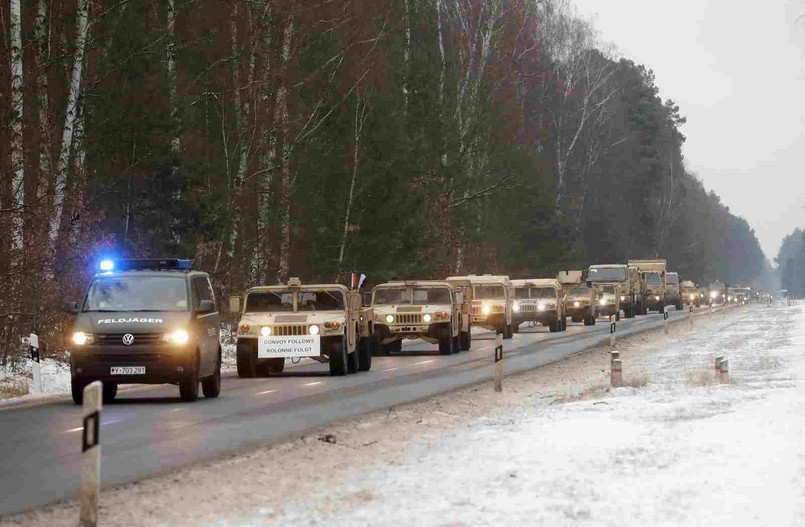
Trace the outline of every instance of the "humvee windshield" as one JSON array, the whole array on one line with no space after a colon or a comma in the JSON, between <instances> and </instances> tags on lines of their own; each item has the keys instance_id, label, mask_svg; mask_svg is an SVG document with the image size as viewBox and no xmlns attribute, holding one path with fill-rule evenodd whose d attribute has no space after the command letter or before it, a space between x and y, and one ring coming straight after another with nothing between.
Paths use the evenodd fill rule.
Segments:
<instances>
[{"instance_id":1,"label":"humvee windshield","mask_svg":"<svg viewBox=\"0 0 805 527\"><path fill-rule=\"evenodd\" d=\"M661 285L661 278L659 273L646 273L646 281L648 284L657 285Z\"/></svg>"},{"instance_id":2,"label":"humvee windshield","mask_svg":"<svg viewBox=\"0 0 805 527\"><path fill-rule=\"evenodd\" d=\"M428 288L424 289L412 289L413 297L413 305L439 304L450 304L451 302L450 290L445 288Z\"/></svg>"},{"instance_id":3,"label":"humvee windshield","mask_svg":"<svg viewBox=\"0 0 805 527\"><path fill-rule=\"evenodd\" d=\"M532 298L543 299L555 299L556 293L554 289L549 287L541 287L532 289Z\"/></svg>"},{"instance_id":4,"label":"humvee windshield","mask_svg":"<svg viewBox=\"0 0 805 527\"><path fill-rule=\"evenodd\" d=\"M604 293L611 294L615 294L615 290L614 286L608 285L606 285L602 287L602 292Z\"/></svg>"},{"instance_id":5,"label":"humvee windshield","mask_svg":"<svg viewBox=\"0 0 805 527\"><path fill-rule=\"evenodd\" d=\"M666 275L666 281L668 285L674 285L678 284L679 279L677 274L670 274L670 273Z\"/></svg>"},{"instance_id":6,"label":"humvee windshield","mask_svg":"<svg viewBox=\"0 0 805 527\"><path fill-rule=\"evenodd\" d=\"M614 282L627 281L627 268L591 268L589 269L588 280L595 282L606 282L610 281Z\"/></svg>"},{"instance_id":7,"label":"humvee windshield","mask_svg":"<svg viewBox=\"0 0 805 527\"><path fill-rule=\"evenodd\" d=\"M571 294L574 295L585 295L589 293L589 289L586 287L581 286L579 287L575 287L571 290Z\"/></svg>"},{"instance_id":8,"label":"humvee windshield","mask_svg":"<svg viewBox=\"0 0 805 527\"><path fill-rule=\"evenodd\" d=\"M526 286L526 288L516 288L515 291L515 298L518 299L528 299L529 297L529 290Z\"/></svg>"},{"instance_id":9,"label":"humvee windshield","mask_svg":"<svg viewBox=\"0 0 805 527\"><path fill-rule=\"evenodd\" d=\"M505 298L504 286L494 285L477 285L473 287L473 295L475 299L501 299Z\"/></svg>"},{"instance_id":10,"label":"humvee windshield","mask_svg":"<svg viewBox=\"0 0 805 527\"><path fill-rule=\"evenodd\" d=\"M340 290L323 290L325 291L307 292L299 292L297 301L298 307L298 311L322 311L345 310L345 305L343 295Z\"/></svg>"},{"instance_id":11,"label":"humvee windshield","mask_svg":"<svg viewBox=\"0 0 805 527\"><path fill-rule=\"evenodd\" d=\"M416 305L439 304L451 304L451 299L450 290L446 288L385 288L374 291L373 305L402 305L411 304Z\"/></svg>"},{"instance_id":12,"label":"humvee windshield","mask_svg":"<svg viewBox=\"0 0 805 527\"><path fill-rule=\"evenodd\" d=\"M266 292L254 292L247 295L246 299L244 312L291 312L293 309L293 297L291 292L274 292L268 291Z\"/></svg>"},{"instance_id":13,"label":"humvee windshield","mask_svg":"<svg viewBox=\"0 0 805 527\"><path fill-rule=\"evenodd\" d=\"M154 276L135 276L104 277L96 279L92 284L88 292L83 308L83 312L103 312L136 311L141 312L188 311L187 285L184 277Z\"/></svg>"}]
</instances>

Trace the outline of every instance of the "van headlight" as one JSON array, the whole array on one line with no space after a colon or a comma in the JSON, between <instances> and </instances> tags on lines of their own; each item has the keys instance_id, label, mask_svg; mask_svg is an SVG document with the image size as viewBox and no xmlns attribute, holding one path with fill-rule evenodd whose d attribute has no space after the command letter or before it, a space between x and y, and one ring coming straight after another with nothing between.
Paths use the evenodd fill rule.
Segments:
<instances>
[{"instance_id":1,"label":"van headlight","mask_svg":"<svg viewBox=\"0 0 805 527\"><path fill-rule=\"evenodd\" d=\"M94 343L94 335L92 334L81 332L75 332L72 337L73 343L79 346L82 346Z\"/></svg>"},{"instance_id":2,"label":"van headlight","mask_svg":"<svg viewBox=\"0 0 805 527\"><path fill-rule=\"evenodd\" d=\"M189 340L189 335L187 331L183 330L178 330L173 332L162 335L162 340L168 343L178 345L186 344Z\"/></svg>"}]
</instances>

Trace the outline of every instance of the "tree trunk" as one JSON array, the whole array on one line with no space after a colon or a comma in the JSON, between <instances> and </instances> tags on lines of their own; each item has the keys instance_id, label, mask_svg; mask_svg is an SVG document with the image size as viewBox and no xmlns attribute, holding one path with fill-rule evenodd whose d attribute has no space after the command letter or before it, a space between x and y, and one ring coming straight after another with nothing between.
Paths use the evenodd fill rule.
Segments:
<instances>
[{"instance_id":1,"label":"tree trunk","mask_svg":"<svg viewBox=\"0 0 805 527\"><path fill-rule=\"evenodd\" d=\"M76 37L71 78L60 151L54 176L54 193L49 232L51 252L51 257L55 257L56 251L59 244L60 233L63 229L62 221L65 195L66 174L73 142L75 125L78 115L78 101L81 91L81 84L88 25L89 5L89 0L80 0L76 23Z\"/></svg>"},{"instance_id":2,"label":"tree trunk","mask_svg":"<svg viewBox=\"0 0 805 527\"><path fill-rule=\"evenodd\" d=\"M359 161L361 136L366 117L366 102L361 100L360 90L356 90L357 97L354 120L354 137L353 167L344 221L344 224L338 262L338 275L340 280L343 270L343 264L348 233L349 231L349 221L354 198L354 194L357 177Z\"/></svg>"},{"instance_id":3,"label":"tree trunk","mask_svg":"<svg viewBox=\"0 0 805 527\"><path fill-rule=\"evenodd\" d=\"M10 150L12 177L12 213L13 223L12 248L20 257L23 250L23 215L25 203L23 134L22 126L23 120L23 64L21 8L19 0L10 0L9 9L10 53L11 79L11 111L9 119L11 140Z\"/></svg>"},{"instance_id":4,"label":"tree trunk","mask_svg":"<svg viewBox=\"0 0 805 527\"><path fill-rule=\"evenodd\" d=\"M176 35L175 28L176 11L175 8L175 0L167 0L167 26L168 38L166 54L167 64L167 74L169 98L169 108L171 124L171 149L174 155L178 155L180 151L181 122L179 112L177 97L177 80L175 56Z\"/></svg>"},{"instance_id":5,"label":"tree trunk","mask_svg":"<svg viewBox=\"0 0 805 527\"><path fill-rule=\"evenodd\" d=\"M45 64L49 57L50 42L47 24L48 12L48 0L39 0L37 15L34 28L34 66L37 72L37 84L36 89L38 108L40 140L39 149L39 168L37 197L41 197L42 189L46 187L46 183L49 179L51 166L51 132L49 116L49 88L47 70Z\"/></svg>"},{"instance_id":6,"label":"tree trunk","mask_svg":"<svg viewBox=\"0 0 805 527\"><path fill-rule=\"evenodd\" d=\"M287 281L289 274L290 246L290 220L291 184L290 161L291 147L289 133L289 118L287 98L287 88L285 82L284 75L281 75L282 82L277 95L277 104L280 116L282 140L281 169L281 196L280 200L281 218L281 232L279 262L277 277L277 282L281 284ZM291 45L294 29L293 17L290 16L283 35L282 56L282 69L284 73L290 59Z\"/></svg>"},{"instance_id":7,"label":"tree trunk","mask_svg":"<svg viewBox=\"0 0 805 527\"><path fill-rule=\"evenodd\" d=\"M265 117L262 121L262 141L265 148L259 156L258 200L256 241L251 259L250 270L254 283L265 283L263 277L268 277L268 257L270 245L269 236L271 192L271 187L276 159L276 131L274 125L278 118L275 111L274 119L269 119L270 112L266 111ZM265 31L265 37L263 41L263 48L264 62L262 66L261 85L262 94L261 98L267 108L271 97L271 57L273 42L272 24L273 20L272 2L268 0L262 18L262 25Z\"/></svg>"}]
</instances>

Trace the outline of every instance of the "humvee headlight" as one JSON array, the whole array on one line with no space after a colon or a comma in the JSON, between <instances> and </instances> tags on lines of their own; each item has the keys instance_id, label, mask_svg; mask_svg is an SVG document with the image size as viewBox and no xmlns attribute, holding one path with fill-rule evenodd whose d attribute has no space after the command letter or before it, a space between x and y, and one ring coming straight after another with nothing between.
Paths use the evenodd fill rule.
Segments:
<instances>
[{"instance_id":1,"label":"humvee headlight","mask_svg":"<svg viewBox=\"0 0 805 527\"><path fill-rule=\"evenodd\" d=\"M626 297L624 296L620 296L620 301L625 301L626 299Z\"/></svg>"},{"instance_id":2,"label":"humvee headlight","mask_svg":"<svg viewBox=\"0 0 805 527\"><path fill-rule=\"evenodd\" d=\"M546 308L545 304L539 304L538 306L538 310L540 311L544 311Z\"/></svg>"},{"instance_id":3,"label":"humvee headlight","mask_svg":"<svg viewBox=\"0 0 805 527\"><path fill-rule=\"evenodd\" d=\"M516 301L513 305L513 311L515 312L519 312L520 310L520 304L517 302Z\"/></svg>"},{"instance_id":4,"label":"humvee headlight","mask_svg":"<svg viewBox=\"0 0 805 527\"><path fill-rule=\"evenodd\" d=\"M490 312L490 306L486 305L488 306L483 306L482 311L482 312L484 315L488 315Z\"/></svg>"},{"instance_id":5,"label":"humvee headlight","mask_svg":"<svg viewBox=\"0 0 805 527\"><path fill-rule=\"evenodd\" d=\"M392 323L394 322L394 318L393 315L387 315L385 319L387 323Z\"/></svg>"},{"instance_id":6,"label":"humvee headlight","mask_svg":"<svg viewBox=\"0 0 805 527\"><path fill-rule=\"evenodd\" d=\"M431 322L432 318L432 315L430 314L425 314L423 317L423 321L427 323Z\"/></svg>"},{"instance_id":7,"label":"humvee headlight","mask_svg":"<svg viewBox=\"0 0 805 527\"><path fill-rule=\"evenodd\" d=\"M606 305L606 299L602 298L599 302L600 305Z\"/></svg>"},{"instance_id":8,"label":"humvee headlight","mask_svg":"<svg viewBox=\"0 0 805 527\"><path fill-rule=\"evenodd\" d=\"M714 291L710 293L710 297L711 299L715 299L717 296L717 292Z\"/></svg>"},{"instance_id":9,"label":"humvee headlight","mask_svg":"<svg viewBox=\"0 0 805 527\"><path fill-rule=\"evenodd\" d=\"M575 301L574 303L574 307L580 307L580 303L579 301Z\"/></svg>"},{"instance_id":10,"label":"humvee headlight","mask_svg":"<svg viewBox=\"0 0 805 527\"><path fill-rule=\"evenodd\" d=\"M690 297L691 300L693 300L697 297L696 296L695 294L691 294Z\"/></svg>"},{"instance_id":11,"label":"humvee headlight","mask_svg":"<svg viewBox=\"0 0 805 527\"><path fill-rule=\"evenodd\" d=\"M308 330L310 335L318 335L320 331L318 325L311 325Z\"/></svg>"},{"instance_id":12,"label":"humvee headlight","mask_svg":"<svg viewBox=\"0 0 805 527\"><path fill-rule=\"evenodd\" d=\"M248 333L250 329L250 325L248 323L244 323L240 325L240 331L243 333Z\"/></svg>"},{"instance_id":13,"label":"humvee headlight","mask_svg":"<svg viewBox=\"0 0 805 527\"><path fill-rule=\"evenodd\" d=\"M271 329L269 326L265 326L261 328L261 335L265 337L271 335Z\"/></svg>"},{"instance_id":14,"label":"humvee headlight","mask_svg":"<svg viewBox=\"0 0 805 527\"><path fill-rule=\"evenodd\" d=\"M74 332L72 339L73 343L79 346L84 346L82 345L91 344L94 340L94 336L83 332Z\"/></svg>"}]
</instances>

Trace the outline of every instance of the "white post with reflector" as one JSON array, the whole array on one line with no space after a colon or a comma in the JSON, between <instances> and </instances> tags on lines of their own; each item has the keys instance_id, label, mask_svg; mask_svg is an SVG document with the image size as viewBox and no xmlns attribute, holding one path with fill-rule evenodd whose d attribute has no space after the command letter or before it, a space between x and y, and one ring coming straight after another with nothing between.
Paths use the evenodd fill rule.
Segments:
<instances>
[{"instance_id":1,"label":"white post with reflector","mask_svg":"<svg viewBox=\"0 0 805 527\"><path fill-rule=\"evenodd\" d=\"M42 392L40 353L40 347L37 334L31 333L29 337L30 348L32 363L32 371L33 379L32 392L35 394L41 394Z\"/></svg>"},{"instance_id":2,"label":"white post with reflector","mask_svg":"<svg viewBox=\"0 0 805 527\"><path fill-rule=\"evenodd\" d=\"M93 527L97 526L100 476L101 468L101 449L99 441L100 415L102 407L102 382L95 381L85 387L83 391L83 416L81 471L80 506L80 525Z\"/></svg>"},{"instance_id":3,"label":"white post with reflector","mask_svg":"<svg viewBox=\"0 0 805 527\"><path fill-rule=\"evenodd\" d=\"M494 374L494 392L502 392L503 361L503 340L502 335L498 334L496 338L496 342L494 362L495 367Z\"/></svg>"}]
</instances>

